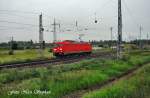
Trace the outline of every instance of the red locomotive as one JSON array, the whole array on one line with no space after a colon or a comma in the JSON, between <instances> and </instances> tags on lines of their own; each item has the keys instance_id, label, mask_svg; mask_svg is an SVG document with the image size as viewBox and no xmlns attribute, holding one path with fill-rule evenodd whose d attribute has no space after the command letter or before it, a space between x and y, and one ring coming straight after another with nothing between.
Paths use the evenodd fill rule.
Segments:
<instances>
[{"instance_id":1,"label":"red locomotive","mask_svg":"<svg viewBox=\"0 0 150 98\"><path fill-rule=\"evenodd\" d=\"M90 54L92 51L92 45L90 43L86 42L80 42L68 40L66 40L62 42L57 42L56 41L55 46L52 50L53 54L56 56L62 56L72 54L80 54L85 53Z\"/></svg>"}]
</instances>

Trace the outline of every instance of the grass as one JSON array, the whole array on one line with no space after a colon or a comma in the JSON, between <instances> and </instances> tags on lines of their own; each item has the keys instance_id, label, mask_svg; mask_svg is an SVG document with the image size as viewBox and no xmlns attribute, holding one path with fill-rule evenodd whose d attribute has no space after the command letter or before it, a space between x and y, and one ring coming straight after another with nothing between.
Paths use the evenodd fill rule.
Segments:
<instances>
[{"instance_id":1,"label":"grass","mask_svg":"<svg viewBox=\"0 0 150 98\"><path fill-rule=\"evenodd\" d=\"M130 78L131 79L123 79L117 82L113 85L106 86L106 87L100 90L92 92L90 92L84 95L82 98L149 98L150 96L149 92L150 92L150 64L149 64L144 67L145 68L139 69L141 70L137 72L135 76Z\"/></svg>"},{"instance_id":2,"label":"grass","mask_svg":"<svg viewBox=\"0 0 150 98\"><path fill-rule=\"evenodd\" d=\"M133 54L130 56L127 55L124 59L120 60L116 60L108 59L107 60L98 58L96 59L85 60L77 63L61 65L57 66L51 66L43 68L34 68L14 69L5 69L0 71L0 93L3 98L36 98L34 97L41 98L60 98L64 95L68 94L74 91L84 89L97 84L102 84L102 83L110 78L115 77L132 68L133 68L139 64L145 63L150 61L150 57L149 52L143 52L139 54ZM39 94L40 95L30 94L23 94L16 95L16 94L9 96L7 94L9 91L14 90L22 91L23 89L27 89L32 91L37 90L46 90L51 91L51 94L46 95L48 94L43 95Z\"/></svg>"},{"instance_id":3,"label":"grass","mask_svg":"<svg viewBox=\"0 0 150 98\"><path fill-rule=\"evenodd\" d=\"M34 60L41 59L39 52L40 51L36 49L32 49L20 50L15 50L14 55L10 55L8 54L9 50L0 49L0 64L14 63L19 62L23 62L30 61ZM50 50L46 49L44 51L44 57L42 59L50 58L53 57L53 54L49 52L48 51ZM103 49L99 51L103 52L110 52L110 50L106 49ZM94 53L100 52L97 50L93 50L93 54Z\"/></svg>"},{"instance_id":4,"label":"grass","mask_svg":"<svg viewBox=\"0 0 150 98\"><path fill-rule=\"evenodd\" d=\"M27 50L16 50L14 53L14 55L10 55L8 54L8 50L0 50L0 64L10 63L17 62L23 62L33 60L39 59L40 55L38 54L38 50L34 49L27 49L29 50L25 49ZM52 57L52 53L49 53L47 48L46 50L45 48L44 53L44 58Z\"/></svg>"}]
</instances>

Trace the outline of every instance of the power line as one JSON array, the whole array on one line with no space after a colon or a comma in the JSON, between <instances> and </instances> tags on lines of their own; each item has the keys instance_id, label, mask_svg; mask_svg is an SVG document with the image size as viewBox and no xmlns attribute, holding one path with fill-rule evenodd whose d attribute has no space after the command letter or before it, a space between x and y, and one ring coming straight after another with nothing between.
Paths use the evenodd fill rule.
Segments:
<instances>
[{"instance_id":1,"label":"power line","mask_svg":"<svg viewBox=\"0 0 150 98\"><path fill-rule=\"evenodd\" d=\"M107 0L106 2L102 4L100 10L101 8L103 12L104 11L104 7L106 7L106 5L111 4L109 3L113 0Z\"/></svg>"},{"instance_id":2,"label":"power line","mask_svg":"<svg viewBox=\"0 0 150 98\"><path fill-rule=\"evenodd\" d=\"M1 27L4 28L37 28L35 27L31 27L19 26L14 26L16 27L10 26L6 26L2 25L2 27L0 24L0 29Z\"/></svg>"},{"instance_id":3,"label":"power line","mask_svg":"<svg viewBox=\"0 0 150 98\"><path fill-rule=\"evenodd\" d=\"M127 7L127 2L126 4L125 0L123 0L123 3L125 7L126 8L129 15L132 21L139 27L140 27L140 25L137 21L136 19L135 21L135 18L132 13L128 6Z\"/></svg>"},{"instance_id":4,"label":"power line","mask_svg":"<svg viewBox=\"0 0 150 98\"><path fill-rule=\"evenodd\" d=\"M30 11L26 11L14 10L0 10L2 12L4 12L15 13L13 12L18 13L31 14L36 14L36 15L40 13L36 12L31 11L33 12Z\"/></svg>"},{"instance_id":5,"label":"power line","mask_svg":"<svg viewBox=\"0 0 150 98\"><path fill-rule=\"evenodd\" d=\"M9 15L18 17L26 19L33 19L34 18L35 20L35 17L26 17L22 15L15 14L9 13L1 13L0 11L0 14L7 15ZM4 18L8 18L8 16L6 17ZM10 17L11 16L9 16L9 17Z\"/></svg>"},{"instance_id":6,"label":"power line","mask_svg":"<svg viewBox=\"0 0 150 98\"><path fill-rule=\"evenodd\" d=\"M0 28L1 31L5 30L4 31L7 31L7 30L31 30L31 29L28 28L22 28L20 27L20 28ZM33 30L33 29L32 30Z\"/></svg>"},{"instance_id":7,"label":"power line","mask_svg":"<svg viewBox=\"0 0 150 98\"><path fill-rule=\"evenodd\" d=\"M9 23L17 24L26 25L33 26L37 26L39 25L29 24L24 23L14 22L10 21L0 20L0 22Z\"/></svg>"},{"instance_id":8,"label":"power line","mask_svg":"<svg viewBox=\"0 0 150 98\"><path fill-rule=\"evenodd\" d=\"M10 21L0 20L0 22L8 23L17 24L26 25L36 27L38 27L38 25L30 24L17 22ZM45 27L50 27L48 26L42 26Z\"/></svg>"},{"instance_id":9,"label":"power line","mask_svg":"<svg viewBox=\"0 0 150 98\"><path fill-rule=\"evenodd\" d=\"M29 27L22 26L16 26L14 27L10 26L6 26L2 25L1 27L0 25L0 30L3 31L18 30L24 30L22 31L27 30L25 31L37 29L37 27L36 27L31 26L33 27L29 26L31 27L27 26Z\"/></svg>"}]
</instances>

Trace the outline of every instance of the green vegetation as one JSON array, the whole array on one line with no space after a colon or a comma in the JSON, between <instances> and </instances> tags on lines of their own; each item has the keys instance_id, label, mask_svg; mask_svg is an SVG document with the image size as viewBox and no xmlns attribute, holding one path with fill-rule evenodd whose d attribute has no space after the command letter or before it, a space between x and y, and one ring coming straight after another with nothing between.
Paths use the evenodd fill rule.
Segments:
<instances>
[{"instance_id":1,"label":"green vegetation","mask_svg":"<svg viewBox=\"0 0 150 98\"><path fill-rule=\"evenodd\" d=\"M16 50L14 54L15 55L10 55L8 54L8 50L2 50L1 48L0 53L0 64L8 63L17 62L21 62L33 60L39 59L40 55L39 56L38 50L34 49L19 50ZM46 50L45 48L44 53L44 58L52 57L52 53L49 53L47 48Z\"/></svg>"},{"instance_id":2,"label":"green vegetation","mask_svg":"<svg viewBox=\"0 0 150 98\"><path fill-rule=\"evenodd\" d=\"M149 92L150 92L150 64L149 64L144 67L145 68L139 69L141 70L137 72L135 76L130 78L131 79L126 79L126 78L119 81L118 81L113 85L106 86L106 87L100 90L88 93L83 96L83 98L149 98L150 96Z\"/></svg>"},{"instance_id":3,"label":"green vegetation","mask_svg":"<svg viewBox=\"0 0 150 98\"><path fill-rule=\"evenodd\" d=\"M97 84L101 84L109 79L113 77L116 77L120 75L126 71L137 66L137 65L145 63L150 61L150 52L139 52L139 54L135 53L133 53L130 55L125 55L124 59L120 60L116 60L108 59L107 60L98 58L96 59L85 60L77 63L61 65L57 66L53 66L37 68L9 69L4 69L0 71L0 94L2 98L53 98L61 98L61 97L74 91L84 89L92 86ZM12 90L22 91L23 90L32 90L30 91L39 90L46 90L51 91L51 93L42 95L40 94L18 94L8 95L9 91L13 91Z\"/></svg>"},{"instance_id":4,"label":"green vegetation","mask_svg":"<svg viewBox=\"0 0 150 98\"><path fill-rule=\"evenodd\" d=\"M44 59L53 57L53 54L51 53L49 48L47 48L44 50L44 54L43 58L40 57L39 50L37 49L32 49L18 50L14 50L14 55L9 55L9 50L7 49L1 49L0 47L0 64L4 64L13 63L23 62L35 60L40 59ZM95 53L100 51L101 52L109 52L112 50L108 49L103 49L101 50L94 50L93 52Z\"/></svg>"}]
</instances>

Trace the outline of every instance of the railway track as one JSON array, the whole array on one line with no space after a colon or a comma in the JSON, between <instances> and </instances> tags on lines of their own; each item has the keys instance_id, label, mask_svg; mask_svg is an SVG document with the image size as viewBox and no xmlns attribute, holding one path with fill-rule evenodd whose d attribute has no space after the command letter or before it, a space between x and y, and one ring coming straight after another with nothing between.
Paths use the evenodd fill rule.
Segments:
<instances>
[{"instance_id":1,"label":"railway track","mask_svg":"<svg viewBox=\"0 0 150 98\"><path fill-rule=\"evenodd\" d=\"M100 53L94 53L90 55L86 55L74 56L70 57L72 56L60 58L56 58L44 60L33 61L21 63L7 64L2 64L0 65L0 69L9 68L13 68L24 67L28 67L43 66L52 65L63 64L77 62L84 59L88 59L100 57L105 58L112 58L113 53L109 52L104 52Z\"/></svg>"}]
</instances>

